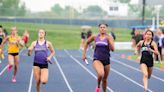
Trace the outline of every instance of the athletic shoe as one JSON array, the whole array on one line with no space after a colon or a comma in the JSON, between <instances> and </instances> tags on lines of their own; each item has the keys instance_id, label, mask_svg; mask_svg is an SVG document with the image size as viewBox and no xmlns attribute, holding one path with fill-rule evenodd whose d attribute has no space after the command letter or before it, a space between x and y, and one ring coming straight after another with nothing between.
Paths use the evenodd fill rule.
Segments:
<instances>
[{"instance_id":1,"label":"athletic shoe","mask_svg":"<svg viewBox=\"0 0 164 92\"><path fill-rule=\"evenodd\" d=\"M100 88L96 87L95 92L100 92Z\"/></svg>"},{"instance_id":2,"label":"athletic shoe","mask_svg":"<svg viewBox=\"0 0 164 92\"><path fill-rule=\"evenodd\" d=\"M12 82L15 83L16 81L16 79L13 75L12 80Z\"/></svg>"}]
</instances>

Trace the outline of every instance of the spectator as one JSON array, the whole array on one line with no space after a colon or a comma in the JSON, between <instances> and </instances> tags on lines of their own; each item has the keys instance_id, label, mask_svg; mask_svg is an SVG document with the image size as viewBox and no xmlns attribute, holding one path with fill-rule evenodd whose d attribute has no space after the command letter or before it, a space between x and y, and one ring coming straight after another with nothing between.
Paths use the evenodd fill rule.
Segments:
<instances>
[{"instance_id":1,"label":"spectator","mask_svg":"<svg viewBox=\"0 0 164 92\"><path fill-rule=\"evenodd\" d=\"M116 40L116 37L114 33L114 30L113 27L110 33L110 35L114 38L112 39Z\"/></svg>"}]
</instances>

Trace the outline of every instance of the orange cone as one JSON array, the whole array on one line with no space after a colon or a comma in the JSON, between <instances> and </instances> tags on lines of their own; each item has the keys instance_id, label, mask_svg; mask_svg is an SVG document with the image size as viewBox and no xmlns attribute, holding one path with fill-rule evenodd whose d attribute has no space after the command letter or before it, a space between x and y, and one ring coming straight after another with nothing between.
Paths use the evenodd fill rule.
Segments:
<instances>
[{"instance_id":1,"label":"orange cone","mask_svg":"<svg viewBox=\"0 0 164 92\"><path fill-rule=\"evenodd\" d=\"M131 60L133 58L130 56L128 56L128 60Z\"/></svg>"},{"instance_id":2,"label":"orange cone","mask_svg":"<svg viewBox=\"0 0 164 92\"><path fill-rule=\"evenodd\" d=\"M164 70L164 65L160 65L160 69L163 70Z\"/></svg>"}]
</instances>

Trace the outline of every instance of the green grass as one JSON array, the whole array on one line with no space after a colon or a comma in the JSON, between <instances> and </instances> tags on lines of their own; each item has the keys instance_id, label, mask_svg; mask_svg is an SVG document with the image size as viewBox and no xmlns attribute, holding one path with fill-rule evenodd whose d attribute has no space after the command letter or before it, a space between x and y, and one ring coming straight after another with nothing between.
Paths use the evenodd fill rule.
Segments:
<instances>
[{"instance_id":1,"label":"green grass","mask_svg":"<svg viewBox=\"0 0 164 92\"><path fill-rule=\"evenodd\" d=\"M136 59L140 56L136 55L132 55L131 58L133 60L138 60Z\"/></svg>"},{"instance_id":2,"label":"green grass","mask_svg":"<svg viewBox=\"0 0 164 92\"><path fill-rule=\"evenodd\" d=\"M155 63L155 67L162 68L160 69L164 70L164 63L160 64L162 63Z\"/></svg>"},{"instance_id":3,"label":"green grass","mask_svg":"<svg viewBox=\"0 0 164 92\"><path fill-rule=\"evenodd\" d=\"M44 28L47 32L47 34L46 39L52 42L55 48L60 49L77 49L79 48L80 40L81 39L80 36L81 29L79 28L82 26L70 25L65 25L49 24L43 24L27 23L22 23L6 22L0 22L0 25L3 25L4 29L5 27L10 34L10 31L11 27L16 26L17 26L18 30L18 34L21 36L25 29L27 29L29 31L30 35L28 46L32 41L37 39L37 30L41 28ZM131 37L130 32L132 32L128 29L115 29L114 32L116 36L116 41L130 41ZM98 32L98 27L93 27L92 29L93 33L97 34ZM109 27L109 31L111 30Z\"/></svg>"}]
</instances>

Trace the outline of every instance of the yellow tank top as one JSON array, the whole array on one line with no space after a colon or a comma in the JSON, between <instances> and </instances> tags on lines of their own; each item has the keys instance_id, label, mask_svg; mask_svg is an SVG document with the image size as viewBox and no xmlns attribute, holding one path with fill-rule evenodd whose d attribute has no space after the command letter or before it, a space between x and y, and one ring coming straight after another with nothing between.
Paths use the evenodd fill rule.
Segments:
<instances>
[{"instance_id":1,"label":"yellow tank top","mask_svg":"<svg viewBox=\"0 0 164 92\"><path fill-rule=\"evenodd\" d=\"M8 53L18 53L19 52L19 48L18 43L19 37L17 36L15 37L9 36L8 47Z\"/></svg>"}]
</instances>

